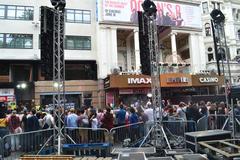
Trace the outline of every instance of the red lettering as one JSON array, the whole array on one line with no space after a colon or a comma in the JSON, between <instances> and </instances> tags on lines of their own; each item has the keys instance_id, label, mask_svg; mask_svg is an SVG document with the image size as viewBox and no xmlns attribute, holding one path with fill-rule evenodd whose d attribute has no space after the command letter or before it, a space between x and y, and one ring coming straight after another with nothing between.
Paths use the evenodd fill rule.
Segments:
<instances>
[{"instance_id":1,"label":"red lettering","mask_svg":"<svg viewBox=\"0 0 240 160\"><path fill-rule=\"evenodd\" d=\"M177 17L181 17L181 9L180 5L176 5L176 15Z\"/></svg>"},{"instance_id":2,"label":"red lettering","mask_svg":"<svg viewBox=\"0 0 240 160\"><path fill-rule=\"evenodd\" d=\"M160 14L164 12L164 8L163 3L157 3L157 9L159 13Z\"/></svg>"},{"instance_id":3,"label":"red lettering","mask_svg":"<svg viewBox=\"0 0 240 160\"><path fill-rule=\"evenodd\" d=\"M136 11L137 6L135 5L137 5L136 0L131 0L130 2L130 6L132 13L135 9Z\"/></svg>"},{"instance_id":4,"label":"red lettering","mask_svg":"<svg viewBox=\"0 0 240 160\"><path fill-rule=\"evenodd\" d=\"M167 4L167 9L170 17L172 17L173 14L172 9L172 5L171 4Z\"/></svg>"},{"instance_id":5,"label":"red lettering","mask_svg":"<svg viewBox=\"0 0 240 160\"><path fill-rule=\"evenodd\" d=\"M137 11L141 11L142 3L144 2L141 0L138 1L138 6Z\"/></svg>"}]
</instances>

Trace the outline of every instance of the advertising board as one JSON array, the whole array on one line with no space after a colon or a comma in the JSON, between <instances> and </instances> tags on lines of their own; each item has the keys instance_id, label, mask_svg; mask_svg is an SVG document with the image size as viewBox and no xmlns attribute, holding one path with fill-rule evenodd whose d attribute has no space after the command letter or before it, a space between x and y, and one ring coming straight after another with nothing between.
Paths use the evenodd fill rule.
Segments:
<instances>
[{"instance_id":1,"label":"advertising board","mask_svg":"<svg viewBox=\"0 0 240 160\"><path fill-rule=\"evenodd\" d=\"M158 25L165 26L189 27L196 28L201 28L201 12L200 5L194 4L181 3L161 1L154 1L158 11L156 20ZM138 15L137 11L142 11L142 7L141 4L145 1L143 0L102 0L102 21L113 21L120 22L137 23L138 21Z\"/></svg>"}]
</instances>

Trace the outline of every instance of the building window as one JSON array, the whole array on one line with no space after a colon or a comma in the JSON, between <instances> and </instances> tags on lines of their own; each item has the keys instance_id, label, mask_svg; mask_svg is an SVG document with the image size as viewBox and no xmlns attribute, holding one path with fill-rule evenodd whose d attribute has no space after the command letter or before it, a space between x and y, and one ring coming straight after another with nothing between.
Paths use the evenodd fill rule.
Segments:
<instances>
[{"instance_id":1,"label":"building window","mask_svg":"<svg viewBox=\"0 0 240 160\"><path fill-rule=\"evenodd\" d=\"M66 20L67 22L76 23L85 23L90 24L91 22L91 11L87 10L81 10L71 9L67 9L66 12Z\"/></svg>"},{"instance_id":2,"label":"building window","mask_svg":"<svg viewBox=\"0 0 240 160\"><path fill-rule=\"evenodd\" d=\"M0 5L0 19L4 19L19 20L33 20L33 14L34 10L33 7L25 6L20 6Z\"/></svg>"},{"instance_id":3,"label":"building window","mask_svg":"<svg viewBox=\"0 0 240 160\"><path fill-rule=\"evenodd\" d=\"M12 34L6 33L8 34L4 33L5 34L1 33L0 33L0 48L9 48L26 49L32 49L33 47L33 35L21 34Z\"/></svg>"},{"instance_id":4,"label":"building window","mask_svg":"<svg viewBox=\"0 0 240 160\"><path fill-rule=\"evenodd\" d=\"M240 55L240 48L238 48L237 51L237 55Z\"/></svg>"},{"instance_id":5,"label":"building window","mask_svg":"<svg viewBox=\"0 0 240 160\"><path fill-rule=\"evenodd\" d=\"M237 39L240 40L240 28L237 32Z\"/></svg>"},{"instance_id":6,"label":"building window","mask_svg":"<svg viewBox=\"0 0 240 160\"><path fill-rule=\"evenodd\" d=\"M225 49L223 48L219 48L218 50L218 54L217 57L218 55L218 60L224 60L225 62L226 58Z\"/></svg>"},{"instance_id":7,"label":"building window","mask_svg":"<svg viewBox=\"0 0 240 160\"><path fill-rule=\"evenodd\" d=\"M0 76L8 76L9 74L9 64L7 64L3 63L5 64L1 63L0 66L1 70L0 68Z\"/></svg>"},{"instance_id":8,"label":"building window","mask_svg":"<svg viewBox=\"0 0 240 160\"><path fill-rule=\"evenodd\" d=\"M3 48L4 44L4 34L0 34L0 48Z\"/></svg>"},{"instance_id":9,"label":"building window","mask_svg":"<svg viewBox=\"0 0 240 160\"><path fill-rule=\"evenodd\" d=\"M91 37L87 36L66 36L66 49L73 50L91 50Z\"/></svg>"},{"instance_id":10,"label":"building window","mask_svg":"<svg viewBox=\"0 0 240 160\"><path fill-rule=\"evenodd\" d=\"M202 4L203 14L205 14L209 13L208 6L208 2L203 2Z\"/></svg>"},{"instance_id":11,"label":"building window","mask_svg":"<svg viewBox=\"0 0 240 160\"><path fill-rule=\"evenodd\" d=\"M210 54L208 54L208 60L209 62L214 60L214 57L212 53Z\"/></svg>"},{"instance_id":12,"label":"building window","mask_svg":"<svg viewBox=\"0 0 240 160\"><path fill-rule=\"evenodd\" d=\"M238 9L236 15L236 19L239 20L240 16L239 18L240 14L240 9Z\"/></svg>"},{"instance_id":13,"label":"building window","mask_svg":"<svg viewBox=\"0 0 240 160\"><path fill-rule=\"evenodd\" d=\"M206 23L205 26L205 30L206 36L211 36L211 28L209 23Z\"/></svg>"},{"instance_id":14,"label":"building window","mask_svg":"<svg viewBox=\"0 0 240 160\"><path fill-rule=\"evenodd\" d=\"M218 2L212 2L213 8L213 9L217 9L221 10L220 3Z\"/></svg>"}]
</instances>

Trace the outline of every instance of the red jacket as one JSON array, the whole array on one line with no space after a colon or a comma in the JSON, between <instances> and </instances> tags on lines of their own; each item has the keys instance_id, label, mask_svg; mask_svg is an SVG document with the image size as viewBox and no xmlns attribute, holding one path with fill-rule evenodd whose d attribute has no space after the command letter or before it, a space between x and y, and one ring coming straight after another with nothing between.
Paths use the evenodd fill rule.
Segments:
<instances>
[{"instance_id":1,"label":"red jacket","mask_svg":"<svg viewBox=\"0 0 240 160\"><path fill-rule=\"evenodd\" d=\"M100 122L102 122L102 126L100 127L108 129L110 131L113 127L113 120L114 122L113 114L112 114L108 112L106 112L103 117L102 121Z\"/></svg>"}]
</instances>

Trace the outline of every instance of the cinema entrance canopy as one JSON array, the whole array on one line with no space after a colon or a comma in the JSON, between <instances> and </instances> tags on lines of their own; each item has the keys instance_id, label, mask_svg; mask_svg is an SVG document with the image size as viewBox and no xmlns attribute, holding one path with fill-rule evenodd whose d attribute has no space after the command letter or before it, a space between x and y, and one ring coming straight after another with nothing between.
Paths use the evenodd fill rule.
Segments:
<instances>
[{"instance_id":1,"label":"cinema entrance canopy","mask_svg":"<svg viewBox=\"0 0 240 160\"><path fill-rule=\"evenodd\" d=\"M183 97L183 99L189 96L196 95L213 95L218 93L219 88L223 85L223 81L224 81L222 76L212 75L194 75L179 73L171 73L167 74L162 74L160 77L161 86L162 90L162 99L170 99L173 97L177 98L178 97ZM151 80L150 76L142 75L111 75L104 79L104 86L106 93L106 103L113 103L115 104L120 102L118 101L126 101L126 103L131 104L137 99L147 100L147 94L151 92Z\"/></svg>"}]
</instances>

